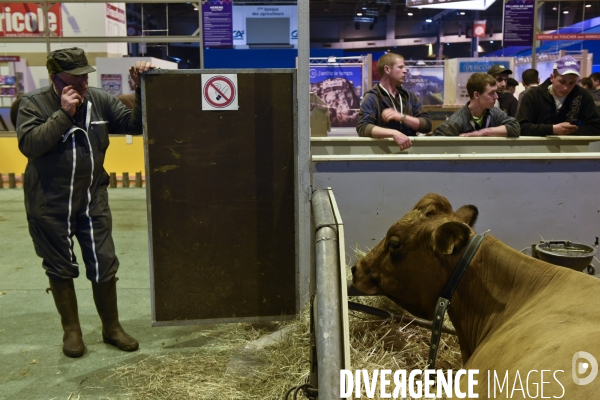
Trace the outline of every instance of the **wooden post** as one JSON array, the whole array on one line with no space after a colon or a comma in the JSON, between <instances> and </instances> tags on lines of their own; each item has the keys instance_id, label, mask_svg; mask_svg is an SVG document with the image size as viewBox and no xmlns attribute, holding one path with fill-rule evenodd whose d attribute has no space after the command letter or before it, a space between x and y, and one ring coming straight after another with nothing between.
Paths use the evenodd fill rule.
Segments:
<instances>
[{"instance_id":1,"label":"wooden post","mask_svg":"<svg viewBox=\"0 0 600 400\"><path fill-rule=\"evenodd\" d=\"M10 173L8 174L9 178L9 188L16 188L16 180L15 175L14 173Z\"/></svg>"},{"instance_id":2,"label":"wooden post","mask_svg":"<svg viewBox=\"0 0 600 400\"><path fill-rule=\"evenodd\" d=\"M112 172L111 171L110 176L109 187L112 188L116 188L117 186L117 184L116 173Z\"/></svg>"},{"instance_id":3,"label":"wooden post","mask_svg":"<svg viewBox=\"0 0 600 400\"><path fill-rule=\"evenodd\" d=\"M142 172L136 172L136 187L141 188L142 186Z\"/></svg>"},{"instance_id":4,"label":"wooden post","mask_svg":"<svg viewBox=\"0 0 600 400\"><path fill-rule=\"evenodd\" d=\"M0 174L0 189L3 188L3 176L4 175Z\"/></svg>"},{"instance_id":5,"label":"wooden post","mask_svg":"<svg viewBox=\"0 0 600 400\"><path fill-rule=\"evenodd\" d=\"M122 187L127 188L131 187L130 186L129 173L127 172L123 172L122 179Z\"/></svg>"}]
</instances>

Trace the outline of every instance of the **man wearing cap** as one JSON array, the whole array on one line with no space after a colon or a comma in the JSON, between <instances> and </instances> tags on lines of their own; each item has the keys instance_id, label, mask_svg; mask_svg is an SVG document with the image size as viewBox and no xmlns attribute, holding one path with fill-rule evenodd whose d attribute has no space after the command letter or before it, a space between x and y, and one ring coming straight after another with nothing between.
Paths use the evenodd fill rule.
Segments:
<instances>
[{"instance_id":1,"label":"man wearing cap","mask_svg":"<svg viewBox=\"0 0 600 400\"><path fill-rule=\"evenodd\" d=\"M63 325L63 353L70 357L81 357L85 352L79 320L73 281L79 274L79 264L73 252L74 235L80 246L87 277L92 283L94 301L102 322L103 341L125 351L136 351L139 343L124 331L119 322L118 316L115 274L119 266L111 233L112 221L107 192L109 177L103 167L105 153L109 143L108 133L142 133L140 75L154 67L151 63L137 61L128 72L137 85L134 110L130 110L115 97L102 90L88 86L88 73L96 71L89 65L83 49L69 48L51 52L47 59L47 67L50 77L51 85L23 95L18 113L17 126L19 149L28 159L24 180L25 203L30 232L37 255L43 259L43 266L49 279L53 297Z\"/></svg>"},{"instance_id":2,"label":"man wearing cap","mask_svg":"<svg viewBox=\"0 0 600 400\"><path fill-rule=\"evenodd\" d=\"M512 71L503 65L494 65L488 70L488 74L496 79L497 85L498 100L496 105L508 115L512 117L516 117L518 106L518 101L514 96L514 95L507 90L507 84L509 77L512 73Z\"/></svg>"},{"instance_id":3,"label":"man wearing cap","mask_svg":"<svg viewBox=\"0 0 600 400\"><path fill-rule=\"evenodd\" d=\"M555 63L553 72L549 78L542 84L529 90L523 98L517 115L517 119L521 126L521 136L532 136L567 135L571 134L587 136L592 136L600 135L600 115L590 94L584 89L577 85L580 75L580 63L571 56L564 56Z\"/></svg>"}]
</instances>

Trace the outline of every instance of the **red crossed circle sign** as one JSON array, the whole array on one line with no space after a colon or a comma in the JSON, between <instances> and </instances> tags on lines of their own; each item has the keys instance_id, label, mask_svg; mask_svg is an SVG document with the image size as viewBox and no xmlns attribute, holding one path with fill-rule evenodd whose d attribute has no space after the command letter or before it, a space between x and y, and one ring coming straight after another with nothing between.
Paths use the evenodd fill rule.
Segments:
<instances>
[{"instance_id":1,"label":"red crossed circle sign","mask_svg":"<svg viewBox=\"0 0 600 400\"><path fill-rule=\"evenodd\" d=\"M231 80L223 76L216 76L209 79L206 83L203 90L204 97L211 106L217 108L223 108L232 104L236 96L236 90L235 86Z\"/></svg>"}]
</instances>

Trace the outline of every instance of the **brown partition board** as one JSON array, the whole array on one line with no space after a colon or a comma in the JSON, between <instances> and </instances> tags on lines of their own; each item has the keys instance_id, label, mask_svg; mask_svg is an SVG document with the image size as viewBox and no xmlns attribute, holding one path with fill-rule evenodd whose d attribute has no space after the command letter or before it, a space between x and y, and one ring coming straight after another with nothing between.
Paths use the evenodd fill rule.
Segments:
<instances>
[{"instance_id":1,"label":"brown partition board","mask_svg":"<svg viewBox=\"0 0 600 400\"><path fill-rule=\"evenodd\" d=\"M297 312L294 143L296 135L296 75L294 70L198 71L158 71L145 77L144 98L150 241L150 259L153 296L153 325L172 325L192 323L249 321L280 318L284 315L293 315ZM202 73L220 73L237 73L239 111L202 111Z\"/></svg>"}]
</instances>

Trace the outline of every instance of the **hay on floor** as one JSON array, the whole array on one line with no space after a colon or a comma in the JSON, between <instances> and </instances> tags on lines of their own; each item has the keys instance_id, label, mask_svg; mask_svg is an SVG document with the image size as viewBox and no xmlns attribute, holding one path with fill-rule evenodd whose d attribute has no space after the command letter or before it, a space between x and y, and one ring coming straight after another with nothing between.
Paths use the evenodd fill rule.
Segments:
<instances>
[{"instance_id":1,"label":"hay on floor","mask_svg":"<svg viewBox=\"0 0 600 400\"><path fill-rule=\"evenodd\" d=\"M304 383L309 372L309 307L294 320L276 324L276 328L284 329L281 338L268 347L254 352L250 370L245 374L229 369L231 358L238 358L245 346L260 337L270 333L272 329L257 329L253 324L232 324L219 326L218 339L196 351L171 353L158 357L148 357L134 364L118 367L109 379L120 379L122 389L121 398L138 399L244 399L271 400L280 399L290 387ZM409 370L424 369L429 350L430 330L404 323L398 323L355 311L350 311L350 340L352 369L367 369L371 374L374 369ZM457 337L443 333L436 363L436 368L457 370L463 367ZM385 297L359 297L351 300L399 314L406 313Z\"/></svg>"}]
</instances>

